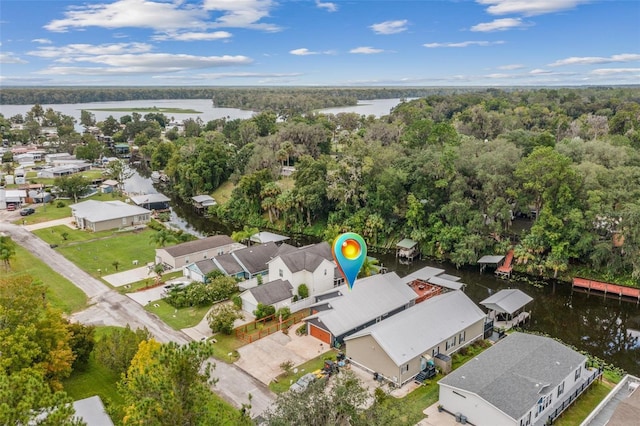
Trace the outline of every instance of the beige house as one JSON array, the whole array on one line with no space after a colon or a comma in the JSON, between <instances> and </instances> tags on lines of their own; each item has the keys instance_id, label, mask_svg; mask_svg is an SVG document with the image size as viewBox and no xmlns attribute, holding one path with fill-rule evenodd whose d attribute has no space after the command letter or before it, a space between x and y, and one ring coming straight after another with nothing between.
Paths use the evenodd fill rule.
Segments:
<instances>
[{"instance_id":1,"label":"beige house","mask_svg":"<svg viewBox=\"0 0 640 426\"><path fill-rule=\"evenodd\" d=\"M71 205L72 215L78 228L90 230L94 232L115 229L119 229L143 225L149 222L151 213L149 210L119 201L103 201L89 200Z\"/></svg>"},{"instance_id":2,"label":"beige house","mask_svg":"<svg viewBox=\"0 0 640 426\"><path fill-rule=\"evenodd\" d=\"M450 360L450 355L465 346L483 337L485 314L473 301L461 291L451 291L431 298L405 310L378 323L345 337L346 355L353 363L379 375L397 385L402 385L411 380L422 371L426 369L429 361L446 371L446 365Z\"/></svg>"},{"instance_id":3,"label":"beige house","mask_svg":"<svg viewBox=\"0 0 640 426\"><path fill-rule=\"evenodd\" d=\"M173 269L185 267L186 265L206 259L211 259L217 256L229 253L239 249L245 248L245 246L234 241L229 236L223 235L218 235L188 242L169 247L165 247L156 249L156 264L165 264Z\"/></svg>"}]
</instances>

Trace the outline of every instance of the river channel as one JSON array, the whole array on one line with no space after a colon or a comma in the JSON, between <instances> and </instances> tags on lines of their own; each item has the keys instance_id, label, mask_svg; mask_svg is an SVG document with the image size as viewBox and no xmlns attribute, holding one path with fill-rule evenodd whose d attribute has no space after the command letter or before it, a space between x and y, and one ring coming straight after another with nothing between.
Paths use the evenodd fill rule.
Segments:
<instances>
[{"instance_id":1,"label":"river channel","mask_svg":"<svg viewBox=\"0 0 640 426\"><path fill-rule=\"evenodd\" d=\"M634 302L608 298L595 294L588 294L572 291L570 284L564 283L543 282L532 284L528 277L506 280L497 278L490 270L481 274L477 266L457 269L451 264L418 259L409 264L400 263L393 254L374 254L389 271L394 271L402 277L425 266L431 266L444 269L447 273L461 277L466 286L466 294L477 303L499 290L507 288L518 288L534 298L527 308L531 313L530 321L524 328L548 334L617 366L635 375L640 375L640 306ZM204 217L195 213L189 205L172 200L172 217L170 223L174 226L199 236L218 234L231 234L235 229L231 226ZM158 192L149 179L137 173L125 183L126 190L131 192L152 193ZM307 243L311 241L294 241L299 244Z\"/></svg>"}]
</instances>

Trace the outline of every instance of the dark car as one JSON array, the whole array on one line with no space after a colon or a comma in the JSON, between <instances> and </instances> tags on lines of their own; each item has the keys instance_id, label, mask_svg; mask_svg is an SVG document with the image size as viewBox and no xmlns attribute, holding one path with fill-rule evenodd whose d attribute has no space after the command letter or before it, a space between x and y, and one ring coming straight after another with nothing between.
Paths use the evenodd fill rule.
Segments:
<instances>
[{"instance_id":1,"label":"dark car","mask_svg":"<svg viewBox=\"0 0 640 426\"><path fill-rule=\"evenodd\" d=\"M31 214L35 213L35 209L28 207L30 208L25 208L20 211L20 215L23 216L27 216Z\"/></svg>"}]
</instances>

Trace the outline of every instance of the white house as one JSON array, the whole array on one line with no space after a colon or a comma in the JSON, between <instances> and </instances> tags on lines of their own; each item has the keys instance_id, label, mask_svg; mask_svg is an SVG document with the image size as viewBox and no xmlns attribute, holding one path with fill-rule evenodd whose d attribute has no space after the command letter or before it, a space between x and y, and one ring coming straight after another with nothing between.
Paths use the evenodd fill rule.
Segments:
<instances>
[{"instance_id":1,"label":"white house","mask_svg":"<svg viewBox=\"0 0 640 426\"><path fill-rule=\"evenodd\" d=\"M218 235L179 244L169 247L156 248L156 264L163 264L167 265L173 269L180 268L192 263L207 259L211 259L216 256L226 254L245 247L244 245L235 242L229 236L223 235ZM201 281L204 282L203 276Z\"/></svg>"},{"instance_id":2,"label":"white house","mask_svg":"<svg viewBox=\"0 0 640 426\"><path fill-rule=\"evenodd\" d=\"M279 279L249 289L241 293L240 297L242 301L242 309L247 312L254 312L259 302L264 305L271 305L277 310L282 307L290 306L292 296L292 286L288 281Z\"/></svg>"},{"instance_id":3,"label":"white house","mask_svg":"<svg viewBox=\"0 0 640 426\"><path fill-rule=\"evenodd\" d=\"M70 205L74 219L79 229L86 229L94 232L99 231L124 228L147 224L150 220L151 211L137 206L133 206L117 200L103 202L95 200L89 200Z\"/></svg>"},{"instance_id":4,"label":"white house","mask_svg":"<svg viewBox=\"0 0 640 426\"><path fill-rule=\"evenodd\" d=\"M304 283L308 288L310 296L332 289L334 286L334 281L336 265L334 264L331 248L328 243L324 242L299 248L295 248L291 246L283 245L277 256L268 262L268 281L274 281L279 279L288 281L293 287L293 293L297 294L299 285Z\"/></svg>"},{"instance_id":5,"label":"white house","mask_svg":"<svg viewBox=\"0 0 640 426\"><path fill-rule=\"evenodd\" d=\"M543 425L558 414L557 408L569 404L568 400L577 392L586 389L601 372L587 367L587 357L551 338L523 333L513 333L480 354L439 381L440 390L439 402L446 411L465 417L468 422L478 426L518 426Z\"/></svg>"}]
</instances>

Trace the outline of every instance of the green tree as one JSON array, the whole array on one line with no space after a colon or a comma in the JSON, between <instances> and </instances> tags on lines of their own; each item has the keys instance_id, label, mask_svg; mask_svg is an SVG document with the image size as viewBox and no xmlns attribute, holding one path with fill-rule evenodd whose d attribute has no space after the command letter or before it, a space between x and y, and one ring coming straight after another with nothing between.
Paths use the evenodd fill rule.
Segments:
<instances>
[{"instance_id":1,"label":"green tree","mask_svg":"<svg viewBox=\"0 0 640 426\"><path fill-rule=\"evenodd\" d=\"M86 110L81 110L80 123L82 125L86 128L90 127L95 126L96 122L95 116L96 115L91 112Z\"/></svg>"},{"instance_id":2,"label":"green tree","mask_svg":"<svg viewBox=\"0 0 640 426\"><path fill-rule=\"evenodd\" d=\"M157 231L150 236L150 241L157 247L164 247L168 244L177 242L177 239L174 234L169 230L164 228Z\"/></svg>"},{"instance_id":3,"label":"green tree","mask_svg":"<svg viewBox=\"0 0 640 426\"><path fill-rule=\"evenodd\" d=\"M243 317L236 308L236 307L227 303L215 305L206 317L211 330L215 333L220 332L229 335L233 332L233 326L236 319L242 319Z\"/></svg>"},{"instance_id":4,"label":"green tree","mask_svg":"<svg viewBox=\"0 0 640 426\"><path fill-rule=\"evenodd\" d=\"M308 286L304 283L303 283L298 286L297 292L300 299L304 299L308 297L309 297L309 291Z\"/></svg>"},{"instance_id":5,"label":"green tree","mask_svg":"<svg viewBox=\"0 0 640 426\"><path fill-rule=\"evenodd\" d=\"M4 235L0 235L0 258L3 262L4 267L5 271L9 271L11 258L15 256L16 252L16 245L14 241L8 236Z\"/></svg>"},{"instance_id":6,"label":"green tree","mask_svg":"<svg viewBox=\"0 0 640 426\"><path fill-rule=\"evenodd\" d=\"M256 319L261 319L275 314L275 307L270 305L265 305L261 303L258 303L256 309L253 313Z\"/></svg>"},{"instance_id":7,"label":"green tree","mask_svg":"<svg viewBox=\"0 0 640 426\"><path fill-rule=\"evenodd\" d=\"M96 140L95 138L91 137L84 145L80 145L75 148L75 154L78 159L84 159L90 162L93 162L98 159L103 155L105 149L104 145Z\"/></svg>"},{"instance_id":8,"label":"green tree","mask_svg":"<svg viewBox=\"0 0 640 426\"><path fill-rule=\"evenodd\" d=\"M62 193L69 197L73 198L75 203L79 202L77 198L87 192L91 183L88 178L86 178L79 174L73 174L75 175L63 176L59 177L54 180L54 185L59 188Z\"/></svg>"},{"instance_id":9,"label":"green tree","mask_svg":"<svg viewBox=\"0 0 640 426\"><path fill-rule=\"evenodd\" d=\"M98 123L98 126L102 132L106 136L112 136L120 130L120 124L111 114L102 122Z\"/></svg>"},{"instance_id":10,"label":"green tree","mask_svg":"<svg viewBox=\"0 0 640 426\"><path fill-rule=\"evenodd\" d=\"M84 368L88 365L89 357L95 346L95 326L88 326L78 323L68 323L68 328L71 333L69 343L74 357L72 368L75 370Z\"/></svg>"},{"instance_id":11,"label":"green tree","mask_svg":"<svg viewBox=\"0 0 640 426\"><path fill-rule=\"evenodd\" d=\"M115 372L120 374L126 372L130 365L131 361L138 350L139 344L150 339L151 335L146 328L133 330L128 325L124 328L117 328L97 341L95 347L95 357L98 362Z\"/></svg>"},{"instance_id":12,"label":"green tree","mask_svg":"<svg viewBox=\"0 0 640 426\"><path fill-rule=\"evenodd\" d=\"M124 191L124 182L128 179L134 175L134 171L129 168L122 160L115 160L108 163L105 173L109 178L117 181L120 192Z\"/></svg>"}]
</instances>

